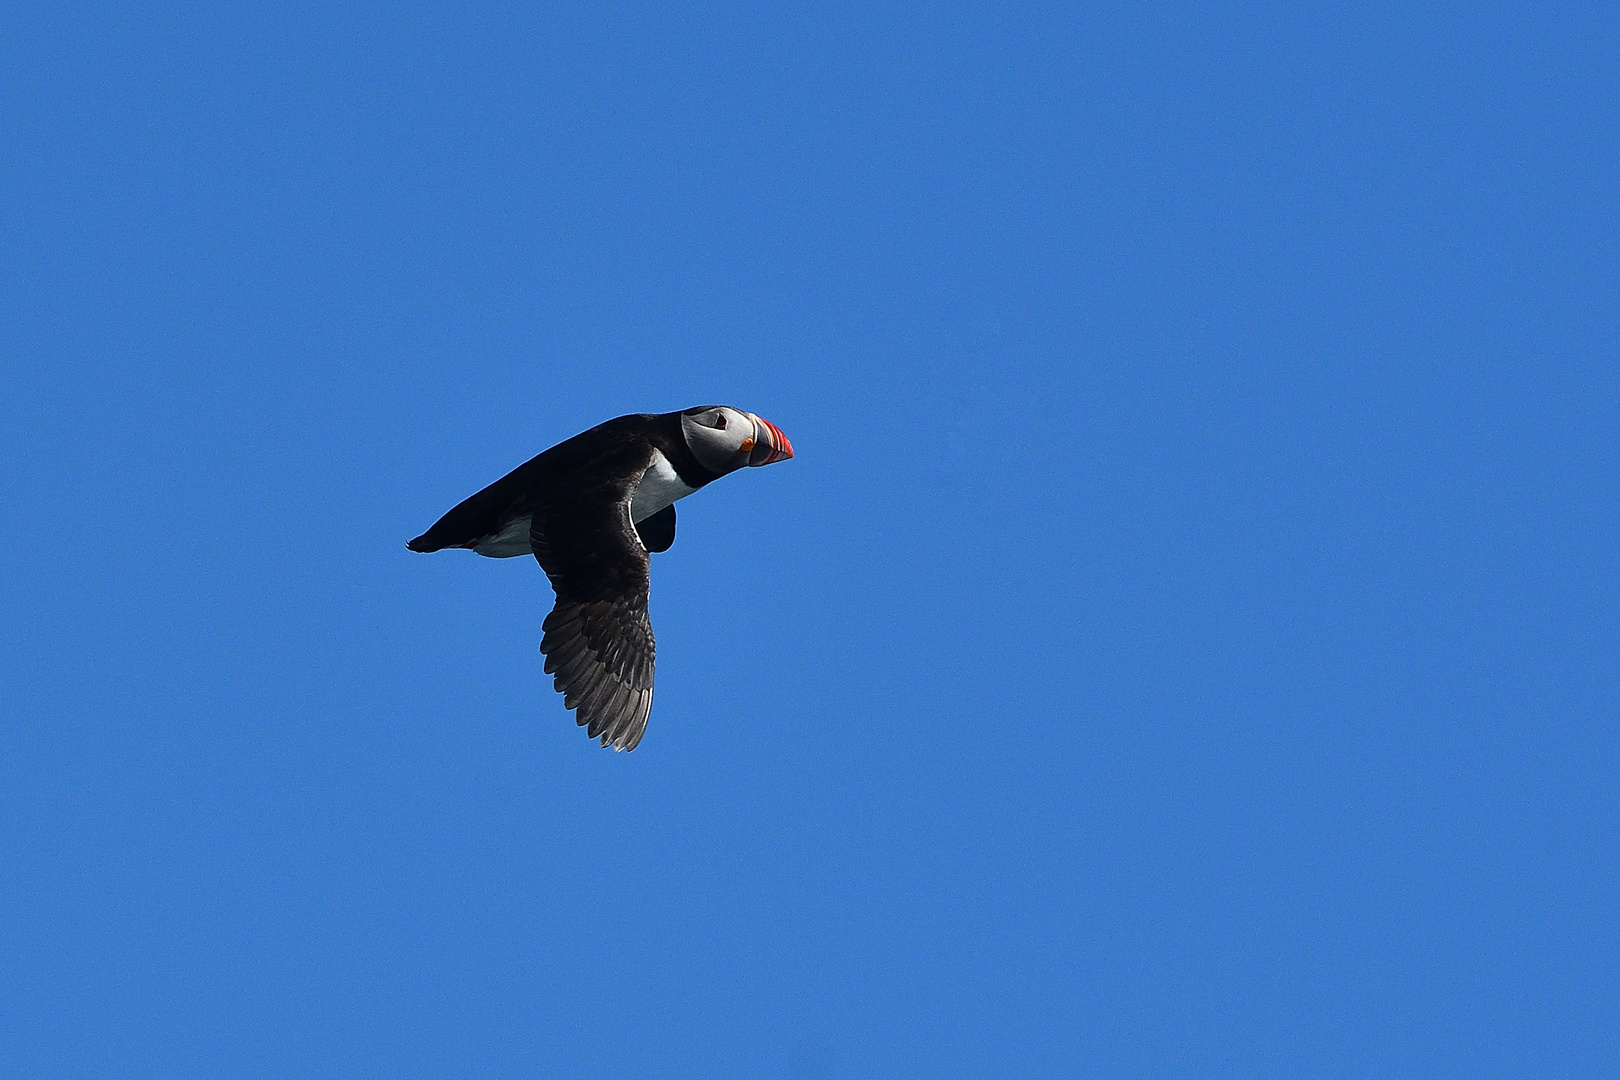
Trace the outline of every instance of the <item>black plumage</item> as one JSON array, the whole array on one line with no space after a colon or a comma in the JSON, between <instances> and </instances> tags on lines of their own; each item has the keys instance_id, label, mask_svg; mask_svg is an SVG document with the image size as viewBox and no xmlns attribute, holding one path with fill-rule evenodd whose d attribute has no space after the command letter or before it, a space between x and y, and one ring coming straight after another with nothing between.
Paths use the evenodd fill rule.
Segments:
<instances>
[{"instance_id":1,"label":"black plumage","mask_svg":"<svg viewBox=\"0 0 1620 1080\"><path fill-rule=\"evenodd\" d=\"M776 427L749 414L713 406L665 414L635 414L611 420L550 448L453 508L407 547L420 553L461 546L500 558L532 552L552 583L557 602L543 624L544 669L591 738L621 750L632 750L643 738L652 701L656 648L648 614L650 553L666 551L675 540L675 500L737 468L792 457L791 446ZM635 522L631 512L644 481L651 479L651 502L668 502Z\"/></svg>"}]
</instances>

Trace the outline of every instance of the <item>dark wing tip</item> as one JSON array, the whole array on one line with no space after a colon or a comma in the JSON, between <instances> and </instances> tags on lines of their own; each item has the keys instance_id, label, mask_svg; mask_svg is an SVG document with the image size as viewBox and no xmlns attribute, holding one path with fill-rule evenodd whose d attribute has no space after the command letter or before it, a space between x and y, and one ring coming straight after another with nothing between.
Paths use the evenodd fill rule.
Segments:
<instances>
[{"instance_id":1,"label":"dark wing tip","mask_svg":"<svg viewBox=\"0 0 1620 1080\"><path fill-rule=\"evenodd\" d=\"M427 533L423 535L411 540L406 543L406 547L413 552L426 553L438 550L438 548L430 545L427 541Z\"/></svg>"},{"instance_id":2,"label":"dark wing tip","mask_svg":"<svg viewBox=\"0 0 1620 1080\"><path fill-rule=\"evenodd\" d=\"M577 602L560 601L546 619L540 649L545 656L544 672L553 676L553 687L563 695L564 708L575 712L576 725L586 728L589 738L620 751L634 749L643 736L651 708L655 645L646 617L644 595L639 598Z\"/></svg>"}]
</instances>

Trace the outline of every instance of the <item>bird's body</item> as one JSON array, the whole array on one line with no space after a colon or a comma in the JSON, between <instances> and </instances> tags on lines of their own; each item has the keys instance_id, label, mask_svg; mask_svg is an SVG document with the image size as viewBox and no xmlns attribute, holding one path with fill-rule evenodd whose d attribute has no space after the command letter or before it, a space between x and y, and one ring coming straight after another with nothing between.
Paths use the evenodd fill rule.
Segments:
<instances>
[{"instance_id":1,"label":"bird's body","mask_svg":"<svg viewBox=\"0 0 1620 1080\"><path fill-rule=\"evenodd\" d=\"M558 602L544 624L545 669L592 738L620 750L633 749L643 736L652 698L655 645L647 613L650 553L666 551L675 538L675 502L737 468L791 458L793 449L779 429L757 417L720 405L663 414L634 414L610 420L550 448L453 508L407 547L422 553L458 546L496 559L533 553L551 580Z\"/></svg>"}]
</instances>

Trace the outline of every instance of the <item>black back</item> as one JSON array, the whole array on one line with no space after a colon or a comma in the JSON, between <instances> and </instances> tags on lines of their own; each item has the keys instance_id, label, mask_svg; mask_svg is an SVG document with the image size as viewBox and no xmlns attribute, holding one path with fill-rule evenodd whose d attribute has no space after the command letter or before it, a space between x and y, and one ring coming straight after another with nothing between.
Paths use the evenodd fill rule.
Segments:
<instances>
[{"instance_id":1,"label":"black back","mask_svg":"<svg viewBox=\"0 0 1620 1080\"><path fill-rule=\"evenodd\" d=\"M571 498L591 498L603 481L620 478L610 475L627 467L645 469L648 458L635 453L624 454L629 447L658 448L689 487L700 488L719 476L700 464L687 446L681 428L681 412L661 414L630 414L604 422L546 450L452 508L425 533L407 543L412 551L429 552L451 547L467 547L496 532L512 518L530 515L537 505L565 506ZM671 519L669 541L673 542L673 523Z\"/></svg>"}]
</instances>

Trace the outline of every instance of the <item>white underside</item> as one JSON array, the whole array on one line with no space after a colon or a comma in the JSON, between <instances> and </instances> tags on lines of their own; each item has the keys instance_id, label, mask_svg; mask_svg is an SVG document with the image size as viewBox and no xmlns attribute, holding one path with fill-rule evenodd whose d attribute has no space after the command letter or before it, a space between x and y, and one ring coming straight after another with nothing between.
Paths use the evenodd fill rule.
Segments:
<instances>
[{"instance_id":1,"label":"white underside","mask_svg":"<svg viewBox=\"0 0 1620 1080\"><path fill-rule=\"evenodd\" d=\"M631 516L633 523L639 523L696 490L683 483L673 467L661 453L655 449L652 462L644 473L633 497L631 507Z\"/></svg>"},{"instance_id":2,"label":"white underside","mask_svg":"<svg viewBox=\"0 0 1620 1080\"><path fill-rule=\"evenodd\" d=\"M632 498L631 509L632 523L639 523L696 490L684 484L666 458L655 449L652 462L645 472ZM529 536L532 519L527 516L511 520L499 532L478 541L473 548L478 554L495 558L506 558L532 554Z\"/></svg>"},{"instance_id":3,"label":"white underside","mask_svg":"<svg viewBox=\"0 0 1620 1080\"><path fill-rule=\"evenodd\" d=\"M512 520L497 533L483 538L475 544L473 549L480 555L496 558L505 558L532 554L530 538L531 517L525 516Z\"/></svg>"}]
</instances>

